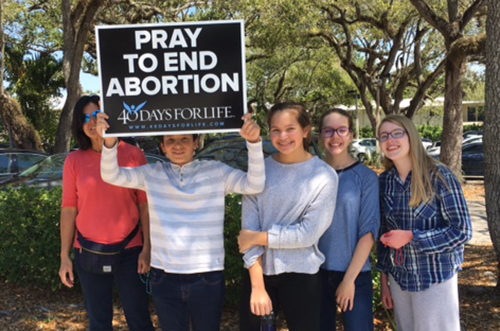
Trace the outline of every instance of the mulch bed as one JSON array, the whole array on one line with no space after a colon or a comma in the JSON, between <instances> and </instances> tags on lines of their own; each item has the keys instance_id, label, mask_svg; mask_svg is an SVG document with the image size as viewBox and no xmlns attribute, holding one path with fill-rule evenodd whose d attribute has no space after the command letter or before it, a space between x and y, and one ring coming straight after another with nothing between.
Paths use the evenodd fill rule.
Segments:
<instances>
[{"instance_id":1,"label":"mulch bed","mask_svg":"<svg viewBox=\"0 0 500 331\"><path fill-rule=\"evenodd\" d=\"M26 286L22 286L0 282L0 330L84 330L88 327L86 314L83 305L83 298L79 291L63 289L53 292L49 289L43 289ZM463 324L467 330L500 330L500 294L495 291L496 279L496 263L494 251L491 245L485 246L467 246L463 270L459 275L459 286L461 306L461 315ZM238 315L236 310L226 309L223 316L222 330L233 331L238 331ZM114 330L128 330L121 307L118 302L115 306ZM376 312L376 330L391 330L385 311L381 310ZM153 315L153 319L156 327L158 327L157 317ZM279 330L287 330L285 327Z\"/></svg>"},{"instance_id":2,"label":"mulch bed","mask_svg":"<svg viewBox=\"0 0 500 331\"><path fill-rule=\"evenodd\" d=\"M71 290L63 289L54 292L50 289L37 288L33 286L22 286L0 281L0 330L10 331L27 330L86 330L88 326L87 318L83 303L83 296L78 289ZM466 246L464 269L459 275L459 287L461 311L461 318L464 330L473 331L500 330L500 294L495 287L497 280L497 264L494 251L491 245L483 246ZM238 331L238 314L237 310L228 308L223 312L222 331ZM466 199L484 199L484 186L480 183L471 182L464 185L464 192ZM118 301L115 305L113 326L115 330L128 330L122 309ZM375 312L375 320L376 330L392 330L386 313L382 308ZM158 321L151 303L151 310L155 327L159 328ZM286 331L282 324L279 330ZM339 325L338 330L344 329Z\"/></svg>"}]
</instances>

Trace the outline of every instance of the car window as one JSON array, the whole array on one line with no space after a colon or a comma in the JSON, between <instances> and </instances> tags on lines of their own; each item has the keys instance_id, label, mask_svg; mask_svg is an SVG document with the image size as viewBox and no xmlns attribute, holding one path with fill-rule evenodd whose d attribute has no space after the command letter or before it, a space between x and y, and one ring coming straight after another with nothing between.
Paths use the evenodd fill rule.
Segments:
<instances>
[{"instance_id":1,"label":"car window","mask_svg":"<svg viewBox=\"0 0 500 331\"><path fill-rule=\"evenodd\" d=\"M483 146L482 144L478 144L476 145L468 146L463 149L462 153L465 154L472 154L483 153Z\"/></svg>"},{"instance_id":2,"label":"car window","mask_svg":"<svg viewBox=\"0 0 500 331\"><path fill-rule=\"evenodd\" d=\"M19 170L20 172L25 170L30 167L34 164L46 158L46 156L35 154L24 153L22 154L17 154L17 158Z\"/></svg>"},{"instance_id":3,"label":"car window","mask_svg":"<svg viewBox=\"0 0 500 331\"><path fill-rule=\"evenodd\" d=\"M23 172L19 175L20 177L45 178L51 178L58 179L62 178L63 169L65 160L68 154L59 154L51 156L29 168Z\"/></svg>"},{"instance_id":4,"label":"car window","mask_svg":"<svg viewBox=\"0 0 500 331\"><path fill-rule=\"evenodd\" d=\"M10 154L0 154L0 175L10 174L11 172L11 158Z\"/></svg>"},{"instance_id":5,"label":"car window","mask_svg":"<svg viewBox=\"0 0 500 331\"><path fill-rule=\"evenodd\" d=\"M169 161L166 157L157 156L153 155L145 155L146 159L148 164L153 164L153 165L160 161L166 162Z\"/></svg>"}]
</instances>

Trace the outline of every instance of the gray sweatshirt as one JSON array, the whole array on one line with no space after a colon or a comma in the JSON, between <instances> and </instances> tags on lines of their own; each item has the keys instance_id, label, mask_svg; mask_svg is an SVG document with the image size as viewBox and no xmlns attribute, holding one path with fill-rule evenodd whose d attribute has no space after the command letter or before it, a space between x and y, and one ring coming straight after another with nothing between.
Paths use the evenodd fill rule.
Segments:
<instances>
[{"instance_id":1,"label":"gray sweatshirt","mask_svg":"<svg viewBox=\"0 0 500 331\"><path fill-rule=\"evenodd\" d=\"M278 163L272 156L265 160L266 181L264 191L254 195L243 196L242 228L255 231L268 231L268 247L258 246L252 248L244 254L245 267L249 268L255 263L259 256L263 256L263 267L265 275L276 275L289 272L312 274L318 272L320 266L326 259L318 248L318 241L331 224L333 217L337 198L338 178L334 170L327 164L316 157L301 163L291 164Z\"/></svg>"}]
</instances>

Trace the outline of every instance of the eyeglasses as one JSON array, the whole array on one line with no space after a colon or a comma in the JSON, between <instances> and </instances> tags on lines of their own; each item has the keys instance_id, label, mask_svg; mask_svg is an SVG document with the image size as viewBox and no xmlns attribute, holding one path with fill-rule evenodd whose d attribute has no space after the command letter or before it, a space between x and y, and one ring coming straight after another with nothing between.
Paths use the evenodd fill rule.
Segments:
<instances>
[{"instance_id":1,"label":"eyeglasses","mask_svg":"<svg viewBox=\"0 0 500 331\"><path fill-rule=\"evenodd\" d=\"M352 131L350 128L343 126L336 129L330 128L332 127L325 127L321 129L321 133L324 138L330 138L334 136L335 132L337 133L339 137L345 137Z\"/></svg>"},{"instance_id":2,"label":"eyeglasses","mask_svg":"<svg viewBox=\"0 0 500 331\"><path fill-rule=\"evenodd\" d=\"M378 142L384 142L388 140L389 138L389 136L395 139L401 139L406 133L406 131L402 129L397 129L390 132L389 133L385 132L381 133L377 139L380 141Z\"/></svg>"},{"instance_id":3,"label":"eyeglasses","mask_svg":"<svg viewBox=\"0 0 500 331\"><path fill-rule=\"evenodd\" d=\"M85 113L85 117L84 124L88 124L91 120L92 118L95 122L97 119L97 114L101 112L102 111L98 110L92 113L92 115L86 114Z\"/></svg>"}]
</instances>

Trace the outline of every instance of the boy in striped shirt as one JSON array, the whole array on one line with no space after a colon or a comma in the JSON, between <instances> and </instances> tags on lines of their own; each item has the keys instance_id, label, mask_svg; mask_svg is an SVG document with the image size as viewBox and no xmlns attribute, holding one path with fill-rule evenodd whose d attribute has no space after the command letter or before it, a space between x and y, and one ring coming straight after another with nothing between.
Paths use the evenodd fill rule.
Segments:
<instances>
[{"instance_id":1,"label":"boy in striped shirt","mask_svg":"<svg viewBox=\"0 0 500 331\"><path fill-rule=\"evenodd\" d=\"M219 330L225 289L224 274L224 255L223 232L225 201L225 195L230 193L257 194L263 190L265 183L264 161L260 136L260 128L251 118L251 113L243 117L245 122L240 132L241 136L246 139L248 150L248 173L235 169L217 161L192 159L199 143L197 135L168 135L163 137L161 148L172 163L158 162L154 165L146 165L135 168L120 168L117 163L116 138L105 138L101 161L101 176L105 182L118 186L144 190L147 194L150 218L151 250L151 273L152 292L157 313L163 330L189 330L190 321L195 331ZM109 127L106 114L99 113L96 130L101 134Z\"/></svg>"}]
</instances>

